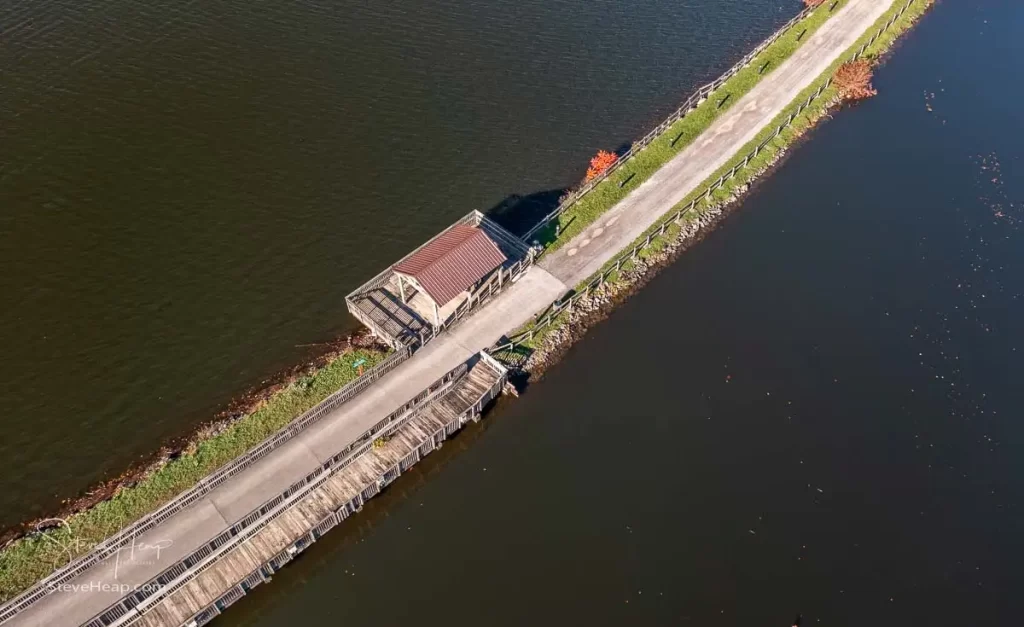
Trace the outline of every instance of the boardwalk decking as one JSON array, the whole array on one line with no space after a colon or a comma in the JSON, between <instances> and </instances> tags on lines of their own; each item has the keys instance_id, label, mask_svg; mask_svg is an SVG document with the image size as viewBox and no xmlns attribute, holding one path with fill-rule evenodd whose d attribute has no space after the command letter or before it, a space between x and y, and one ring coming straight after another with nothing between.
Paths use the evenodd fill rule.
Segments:
<instances>
[{"instance_id":1,"label":"boardwalk decking","mask_svg":"<svg viewBox=\"0 0 1024 627\"><path fill-rule=\"evenodd\" d=\"M448 393L413 413L409 418L388 431L363 453L358 455L274 513L268 513L268 520L248 539L222 553L210 556L182 586L171 580L166 586L173 591L138 606L138 611L125 614L115 625L135 625L147 627L175 627L192 623L204 624L258 583L276 567L285 562L329 528L358 509L366 499L376 494L479 412L483 405L499 393L505 377L504 369L488 358L481 358Z\"/></svg>"},{"instance_id":2,"label":"boardwalk decking","mask_svg":"<svg viewBox=\"0 0 1024 627\"><path fill-rule=\"evenodd\" d=\"M384 286L378 287L352 297L351 304L367 318L356 316L380 336L383 332L383 339L391 338L401 341L408 337L419 337L426 324L412 309L402 303L395 294L399 291L390 282Z\"/></svg>"}]
</instances>

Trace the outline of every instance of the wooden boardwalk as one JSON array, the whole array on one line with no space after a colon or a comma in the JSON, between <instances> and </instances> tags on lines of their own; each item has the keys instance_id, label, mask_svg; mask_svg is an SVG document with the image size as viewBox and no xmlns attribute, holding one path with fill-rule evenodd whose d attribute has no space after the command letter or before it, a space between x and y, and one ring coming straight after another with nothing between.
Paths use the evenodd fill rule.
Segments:
<instances>
[{"instance_id":1,"label":"wooden boardwalk","mask_svg":"<svg viewBox=\"0 0 1024 627\"><path fill-rule=\"evenodd\" d=\"M382 286L376 287L352 297L349 303L359 312L354 312L361 321L377 333L382 339L403 342L408 338L419 338L427 326L423 319L410 308L401 302L396 295L397 289L390 281Z\"/></svg>"},{"instance_id":2,"label":"wooden boardwalk","mask_svg":"<svg viewBox=\"0 0 1024 627\"><path fill-rule=\"evenodd\" d=\"M263 582L278 568L336 524L361 508L362 504L439 445L468 421L477 417L485 404L498 395L505 381L505 370L490 358L483 355L445 395L416 411L333 471L267 514L264 521L254 526L247 539L210 555L190 570L184 569L178 580L170 580L159 592L110 622L110 612L105 613L105 620L95 619L88 626L129 625L152 627L174 627L205 624L256 585ZM167 570L173 572L182 565L177 564Z\"/></svg>"}]
</instances>

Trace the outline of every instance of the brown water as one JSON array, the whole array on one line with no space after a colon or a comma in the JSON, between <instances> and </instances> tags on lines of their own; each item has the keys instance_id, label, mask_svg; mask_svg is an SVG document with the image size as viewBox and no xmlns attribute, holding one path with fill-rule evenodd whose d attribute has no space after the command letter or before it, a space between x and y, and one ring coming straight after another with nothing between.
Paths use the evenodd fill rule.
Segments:
<instances>
[{"instance_id":1,"label":"brown water","mask_svg":"<svg viewBox=\"0 0 1024 627\"><path fill-rule=\"evenodd\" d=\"M0 4L0 342L0 527L50 510L57 501L151 453L164 439L185 433L233 397L353 326L342 301L348 291L467 210L492 208L511 193L529 194L563 187L581 176L589 155L640 136L698 85L720 72L799 8L794 2L724 0L619 2L612 0L475 0L363 2L215 0L169 3L150 0L8 0Z\"/></svg>"},{"instance_id":2,"label":"brown water","mask_svg":"<svg viewBox=\"0 0 1024 627\"><path fill-rule=\"evenodd\" d=\"M1024 147L1023 84L1011 80L1024 53L1024 5L998 2L942 2L904 42L876 77L878 98L842 112L815 132L722 226L597 327L522 398L498 406L481 426L460 435L371 504L218 619L224 626L353 625L787 625L800 612L806 625L952 627L1020 624L1024 525L1024 386Z\"/></svg>"}]
</instances>

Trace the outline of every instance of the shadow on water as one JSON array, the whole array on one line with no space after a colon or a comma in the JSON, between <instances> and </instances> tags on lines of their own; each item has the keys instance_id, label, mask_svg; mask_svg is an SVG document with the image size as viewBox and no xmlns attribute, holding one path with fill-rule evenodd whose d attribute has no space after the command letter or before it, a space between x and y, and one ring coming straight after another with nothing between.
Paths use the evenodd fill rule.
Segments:
<instances>
[{"instance_id":1,"label":"shadow on water","mask_svg":"<svg viewBox=\"0 0 1024 627\"><path fill-rule=\"evenodd\" d=\"M568 189L553 189L524 195L512 194L484 213L503 227L518 236L522 236L558 206L561 197L567 193Z\"/></svg>"},{"instance_id":2,"label":"shadow on water","mask_svg":"<svg viewBox=\"0 0 1024 627\"><path fill-rule=\"evenodd\" d=\"M512 194L484 213L514 234L521 237L559 206L562 199L574 189L571 187L529 193L528 195ZM534 243L545 246L554 240L558 231L567 227L574 218L569 218L568 222L562 224L560 219L553 220L549 228L543 229L533 236ZM614 154L621 156L631 149L633 143L625 142L613 150Z\"/></svg>"}]
</instances>

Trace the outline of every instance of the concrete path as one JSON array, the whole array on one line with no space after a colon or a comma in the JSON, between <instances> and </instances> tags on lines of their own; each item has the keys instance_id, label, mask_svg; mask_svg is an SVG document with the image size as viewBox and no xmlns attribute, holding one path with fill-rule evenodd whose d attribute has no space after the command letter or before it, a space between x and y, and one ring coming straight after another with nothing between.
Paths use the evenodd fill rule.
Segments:
<instances>
[{"instance_id":1,"label":"concrete path","mask_svg":"<svg viewBox=\"0 0 1024 627\"><path fill-rule=\"evenodd\" d=\"M793 57L773 72L697 140L586 231L531 269L515 284L452 331L437 338L361 394L195 504L138 539L134 550L127 549L69 583L85 587L85 591L61 591L49 594L6 625L53 627L79 625L124 596L120 591L91 589L87 587L141 585L312 471L385 416L397 409L448 371L524 323L616 255L737 152L845 50L890 6L892 0L852 0L825 24Z\"/></svg>"},{"instance_id":2,"label":"concrete path","mask_svg":"<svg viewBox=\"0 0 1024 627\"><path fill-rule=\"evenodd\" d=\"M692 143L586 230L557 251L543 258L539 265L567 285L575 285L591 276L621 251L630 247L634 241L715 172L727 163L819 76L891 6L893 0L851 0L841 11L831 18L782 65L760 82ZM722 97L725 92L717 92L714 97Z\"/></svg>"}]
</instances>

